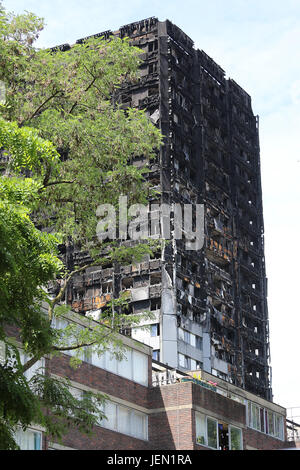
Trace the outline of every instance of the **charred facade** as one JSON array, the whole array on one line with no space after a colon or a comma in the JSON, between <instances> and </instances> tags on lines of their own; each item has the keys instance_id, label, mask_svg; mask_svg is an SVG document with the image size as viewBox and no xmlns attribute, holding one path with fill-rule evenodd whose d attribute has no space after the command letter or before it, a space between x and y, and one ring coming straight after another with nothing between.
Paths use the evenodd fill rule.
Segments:
<instances>
[{"instance_id":1,"label":"charred facade","mask_svg":"<svg viewBox=\"0 0 300 470\"><path fill-rule=\"evenodd\" d=\"M115 32L105 31L106 39L111 35L129 36L133 44L141 49L143 62L138 82L122 88L117 98L124 108L132 106L145 109L153 123L160 128L165 138L157 160L148 163L149 170L148 179L160 192L155 202L169 204L203 204L205 208L205 246L199 251L186 250L185 241L172 239L160 255L135 266L92 268L85 275L75 279L67 297L73 309L84 314L94 312L96 317L113 296L124 290L129 290L131 294L130 306L133 312L153 311L155 316L149 331L135 329L128 332L133 337L150 345L154 351L154 358L172 367L184 370L202 369L264 398L272 400L270 376L267 295L267 282L265 273L264 240L258 125L258 118L253 114L250 96L233 80L225 78L225 71L201 50L196 50L192 40L176 26L169 21L160 22L155 17L125 26ZM85 262L83 253L69 252L69 263ZM142 158L134 163L140 165L145 163Z\"/></svg>"}]
</instances>

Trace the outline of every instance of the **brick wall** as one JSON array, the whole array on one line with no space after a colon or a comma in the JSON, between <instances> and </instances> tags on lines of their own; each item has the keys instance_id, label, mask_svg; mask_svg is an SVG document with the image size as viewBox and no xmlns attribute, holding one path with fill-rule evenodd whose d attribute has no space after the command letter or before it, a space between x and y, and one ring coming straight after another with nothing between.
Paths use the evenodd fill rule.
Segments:
<instances>
[{"instance_id":1,"label":"brick wall","mask_svg":"<svg viewBox=\"0 0 300 470\"><path fill-rule=\"evenodd\" d=\"M47 360L46 368L47 366L52 374L58 375L63 377L67 377L71 380L79 383L96 390L116 397L126 401L133 402L137 405L147 408L148 404L148 387L144 386L122 377L87 363L82 363L82 365L75 369L69 366L70 357L66 356L58 357Z\"/></svg>"},{"instance_id":2,"label":"brick wall","mask_svg":"<svg viewBox=\"0 0 300 470\"><path fill-rule=\"evenodd\" d=\"M85 435L76 430L71 430L63 439L61 443L62 445L79 450L151 450L150 442L142 440L100 427L95 426L92 435Z\"/></svg>"},{"instance_id":3,"label":"brick wall","mask_svg":"<svg viewBox=\"0 0 300 470\"><path fill-rule=\"evenodd\" d=\"M193 404L204 408L207 412L212 411L213 413L218 415L220 419L229 420L233 422L237 422L242 425L246 425L246 419L245 406L242 404L209 390L195 384L193 384Z\"/></svg>"},{"instance_id":4,"label":"brick wall","mask_svg":"<svg viewBox=\"0 0 300 470\"><path fill-rule=\"evenodd\" d=\"M192 403L192 387L190 383L184 383L180 384L175 384L154 388L149 391L149 408L155 412L150 415L149 422L149 437L153 449L159 449L170 450L174 449L181 450L189 450L193 448L192 423L193 422L191 405Z\"/></svg>"},{"instance_id":5,"label":"brick wall","mask_svg":"<svg viewBox=\"0 0 300 470\"><path fill-rule=\"evenodd\" d=\"M244 443L244 449L248 449L246 448L249 447L260 450L269 450L282 449L287 447L287 443L280 440L267 435L249 428L248 428L243 431Z\"/></svg>"},{"instance_id":6,"label":"brick wall","mask_svg":"<svg viewBox=\"0 0 300 470\"><path fill-rule=\"evenodd\" d=\"M246 419L245 406L242 404L195 384L189 383L179 383L158 388L149 389L149 408L155 411L150 415L149 424L149 439L153 449L174 450L207 450L207 448L196 444L196 437L195 414L198 408L203 409L203 413L213 416L220 421L224 421L229 424L234 424L242 428L243 434L243 448L247 450L247 447L261 450L274 449L278 449L286 447L286 443L280 440L246 427Z\"/></svg>"}]
</instances>

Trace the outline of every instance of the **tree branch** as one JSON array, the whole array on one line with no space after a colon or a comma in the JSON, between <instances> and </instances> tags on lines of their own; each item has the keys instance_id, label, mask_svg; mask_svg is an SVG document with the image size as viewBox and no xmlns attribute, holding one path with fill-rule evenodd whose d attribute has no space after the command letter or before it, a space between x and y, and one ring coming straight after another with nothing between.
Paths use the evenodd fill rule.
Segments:
<instances>
[{"instance_id":1,"label":"tree branch","mask_svg":"<svg viewBox=\"0 0 300 470\"><path fill-rule=\"evenodd\" d=\"M61 93L62 95L62 92L61 91L57 91L54 93L43 102L30 116L29 118L23 120L19 125L19 127L22 127L24 123L31 120L34 116L38 114L38 113L45 105L46 104L50 101L56 96Z\"/></svg>"},{"instance_id":2,"label":"tree branch","mask_svg":"<svg viewBox=\"0 0 300 470\"><path fill-rule=\"evenodd\" d=\"M75 350L84 347L88 347L98 343L100 341L96 339L96 340L92 341L88 343L83 343L71 346L61 347L57 346L53 346L50 351L59 351L61 352ZM35 364L43 355L37 355L35 356L34 356L30 359L23 365L22 370L17 372L16 375L18 375L25 372ZM110 330L105 334L103 334L101 339L107 338L112 332L112 330Z\"/></svg>"},{"instance_id":3,"label":"tree branch","mask_svg":"<svg viewBox=\"0 0 300 470\"><path fill-rule=\"evenodd\" d=\"M92 341L94 342L78 344L73 346L59 347L55 346L51 349L54 351L61 351L61 352L65 351L69 351L79 349L79 348L91 346L97 343L97 341Z\"/></svg>"},{"instance_id":4,"label":"tree branch","mask_svg":"<svg viewBox=\"0 0 300 470\"><path fill-rule=\"evenodd\" d=\"M97 78L98 77L93 77L93 80L92 81L84 91L85 92L86 92L92 87L95 82ZM70 109L69 114L71 114L76 106L78 105L78 101L76 101L71 108L71 111Z\"/></svg>"},{"instance_id":5,"label":"tree branch","mask_svg":"<svg viewBox=\"0 0 300 470\"><path fill-rule=\"evenodd\" d=\"M77 180L75 179L71 181L66 181L64 180L60 181L56 181L48 183L48 182L43 183L43 187L38 191L40 191L44 188L54 185L65 184L71 184L75 182Z\"/></svg>"}]
</instances>

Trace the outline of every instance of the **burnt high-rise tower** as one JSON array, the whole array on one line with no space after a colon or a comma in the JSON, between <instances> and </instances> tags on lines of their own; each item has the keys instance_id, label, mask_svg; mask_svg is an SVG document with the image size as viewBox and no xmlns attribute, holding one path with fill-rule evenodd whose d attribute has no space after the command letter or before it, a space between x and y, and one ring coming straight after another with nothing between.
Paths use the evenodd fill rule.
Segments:
<instances>
[{"instance_id":1,"label":"burnt high-rise tower","mask_svg":"<svg viewBox=\"0 0 300 470\"><path fill-rule=\"evenodd\" d=\"M146 110L150 118L161 130L165 138L157 161L149 163L149 180L161 192L153 202L171 204L205 204L205 246L199 251L186 250L184 240L172 240L160 256L134 266L120 267L117 272L110 268L103 270L91 268L84 278L75 279L68 297L74 309L81 312L101 310L113 292L119 292L125 289L131 291L131 307L134 312L153 311L155 318L149 331L135 329L131 331L132 336L151 345L154 350L154 358L175 368L193 370L202 369L268 399L272 399L270 378L267 298L265 269L262 201L258 128L258 119L252 112L250 96L234 81L226 78L223 69L201 50L196 50L191 39L170 21L159 22L155 17L124 26L115 32L107 31L98 35L108 37L112 35L129 36L133 44L141 48L143 63L139 82L122 89L118 98L123 107L135 106ZM76 263L80 262L81 254L74 253ZM144 164L142 158L134 164Z\"/></svg>"}]
</instances>

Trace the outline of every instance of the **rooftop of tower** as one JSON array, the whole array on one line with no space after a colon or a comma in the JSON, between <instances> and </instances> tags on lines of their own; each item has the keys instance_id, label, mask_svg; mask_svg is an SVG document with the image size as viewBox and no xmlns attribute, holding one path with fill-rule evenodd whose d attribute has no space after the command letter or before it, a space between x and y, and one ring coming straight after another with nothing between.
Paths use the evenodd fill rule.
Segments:
<instances>
[{"instance_id":1,"label":"rooftop of tower","mask_svg":"<svg viewBox=\"0 0 300 470\"><path fill-rule=\"evenodd\" d=\"M149 33L159 24L166 23L169 37L182 49L188 54L192 51L196 52L201 58L201 63L207 66L208 71L211 73L213 78L223 83L227 78L234 86L245 98L251 104L251 97L245 90L232 79L226 76L225 70L218 64L204 51L200 49L195 49L193 40L176 25L167 19L162 22L155 16L120 26L117 30L113 31L109 29L92 35L77 39L75 44L82 44L87 40L93 38L102 38L106 40L111 36L119 36L122 38L128 36L132 38L136 38L147 35ZM68 43L55 46L51 49L64 51L68 50L73 46Z\"/></svg>"}]
</instances>

